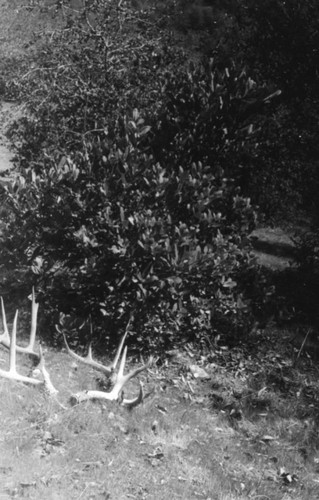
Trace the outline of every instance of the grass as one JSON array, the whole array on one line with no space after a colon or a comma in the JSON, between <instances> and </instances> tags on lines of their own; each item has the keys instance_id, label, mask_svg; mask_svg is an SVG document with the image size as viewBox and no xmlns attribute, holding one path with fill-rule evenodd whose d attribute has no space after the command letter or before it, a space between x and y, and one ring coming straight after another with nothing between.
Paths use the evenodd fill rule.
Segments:
<instances>
[{"instance_id":1,"label":"grass","mask_svg":"<svg viewBox=\"0 0 319 500\"><path fill-rule=\"evenodd\" d=\"M0 500L27 498L34 500L122 499L289 500L306 500L319 498L318 371L304 348L299 352L304 335L299 340L294 331L271 328L256 335L250 345L227 350L215 348L200 353L189 345L175 356L161 359L156 366L140 376L147 389L155 388L155 393L141 406L130 412L114 404L90 402L72 408L68 403L71 393L96 386L95 374L88 367L75 365L65 352L46 347L45 352L46 363L65 409L50 401L37 389L0 378ZM28 59L38 48L39 39L33 39L33 33L51 32L59 27L59 16L54 16L53 1L39 2L45 8L36 11L27 9L27 1L0 0L1 74L14 87L15 74L30 71ZM194 378L190 367L194 364L206 369L209 379ZM19 372L28 373L31 364L26 356L18 356ZM0 367L7 367L8 353L0 349ZM126 392L135 394L138 389L136 382Z\"/></svg>"},{"instance_id":2,"label":"grass","mask_svg":"<svg viewBox=\"0 0 319 500\"><path fill-rule=\"evenodd\" d=\"M148 499L174 498L227 500L246 499L295 500L317 498L319 493L318 470L317 399L318 387L317 374L308 358L301 355L298 368L292 366L291 354L282 340L283 332L269 331L263 335L258 347L247 358L241 350L207 352L200 357L189 347L182 354L140 376L148 390L155 386L155 393L136 409L131 412L115 404L91 402L72 407L68 403L70 393L96 386L95 375L89 367L78 365L64 352L46 349L46 361L55 386L59 388L59 399L67 408L62 410L55 402L49 401L39 390L6 380L0 380L1 407L0 470L1 477L0 498L67 499L143 498ZM203 366L211 378L206 380L194 379L190 367L195 363ZM18 360L20 372L28 373L29 361L22 354ZM0 359L3 368L7 362L7 354L3 349ZM137 391L136 382L126 393L133 394Z\"/></svg>"},{"instance_id":3,"label":"grass","mask_svg":"<svg viewBox=\"0 0 319 500\"><path fill-rule=\"evenodd\" d=\"M77 407L71 407L64 411L51 405L38 393L28 388L20 387L2 380L0 391L5 410L1 412L2 431L1 456L2 486L7 498L24 496L30 498L166 498L171 495L175 498L207 498L220 480L212 475L209 469L210 457L201 453L201 440L204 436L203 415L197 408L193 409L180 400L177 388L168 389L132 413L115 406L88 403ZM82 374L73 375L72 362L67 362L62 353L53 353L48 359L52 374L58 373L60 377L55 377L56 384L66 393L73 387L80 388L87 385L88 369L81 370ZM216 419L207 413L205 427ZM189 428L196 421L199 426L194 429Z\"/></svg>"}]
</instances>

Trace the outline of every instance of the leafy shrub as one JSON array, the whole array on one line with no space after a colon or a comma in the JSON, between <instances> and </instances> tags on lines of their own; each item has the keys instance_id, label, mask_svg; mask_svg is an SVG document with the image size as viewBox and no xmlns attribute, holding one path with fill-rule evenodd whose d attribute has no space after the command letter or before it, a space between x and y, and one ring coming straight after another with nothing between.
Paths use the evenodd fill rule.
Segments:
<instances>
[{"instance_id":1,"label":"leafy shrub","mask_svg":"<svg viewBox=\"0 0 319 500\"><path fill-rule=\"evenodd\" d=\"M247 0L239 3L236 13L241 47L246 55L246 61L250 65L269 82L282 90L280 109L273 113L270 130L264 130L258 144L258 165L257 169L248 167L249 181L254 180L248 189L255 193L253 198L262 208L268 216L285 215L285 206L290 208L293 218L302 209L306 209L308 213L317 209L318 173L318 149L317 145L319 109L318 104L318 77L316 70L319 61L318 26L319 4L314 0L308 2L273 0L262 2Z\"/></svg>"},{"instance_id":2,"label":"leafy shrub","mask_svg":"<svg viewBox=\"0 0 319 500\"><path fill-rule=\"evenodd\" d=\"M31 115L12 128L12 138L21 144L18 150L20 175L12 189L7 188L7 200L12 210L2 237L2 254L7 266L18 270L23 289L35 283L48 312L48 321L57 322L59 314L93 319L95 338L115 337L133 313L136 340L164 346L177 339L179 333L185 338L208 337L218 330L228 335L243 333L251 321L251 299L246 292L247 276L252 276L255 266L246 237L257 217L249 199L242 196L238 186L239 168L236 161L253 135L255 119L260 125L260 114L245 101L249 98L258 103L258 89L264 97L268 90L233 65L224 68L213 63L190 65L184 51L170 46L170 34L156 38L156 27L145 31L148 14L141 12L137 23L129 8L118 10L115 2L92 2L77 20L68 20L68 29L52 35L38 56L37 66L21 83L21 94L27 98Z\"/></svg>"},{"instance_id":3,"label":"leafy shrub","mask_svg":"<svg viewBox=\"0 0 319 500\"><path fill-rule=\"evenodd\" d=\"M309 212L317 211L318 171L318 76L316 72L318 65L318 26L319 5L316 0L308 2L273 0L258 2L254 0L232 0L225 2L202 0L181 0L178 5L190 22L185 26L200 39L200 50L209 57L212 56L224 66L231 67L231 61L242 62L254 70L255 80L268 82L267 87L273 91L281 89L280 100L271 101L260 110L263 117L263 125L258 133L257 126L250 147L246 146L241 157L235 156L236 161L242 165L242 173L240 183L244 194L251 197L253 203L258 205L267 219L289 219L294 220L301 210ZM205 17L205 22L212 21L212 29L208 30L196 20L204 10L210 9L211 15ZM257 99L257 105L263 102Z\"/></svg>"},{"instance_id":4,"label":"leafy shrub","mask_svg":"<svg viewBox=\"0 0 319 500\"><path fill-rule=\"evenodd\" d=\"M253 0L247 0L240 3L242 7L240 19L246 30L246 35L250 44L249 53L254 65L259 63L265 76L273 81L282 88L286 96L294 100L313 93L318 94L316 69L319 61L319 43L318 24L319 6L316 0L305 2L294 0L287 2L283 0L267 0L261 3Z\"/></svg>"}]
</instances>

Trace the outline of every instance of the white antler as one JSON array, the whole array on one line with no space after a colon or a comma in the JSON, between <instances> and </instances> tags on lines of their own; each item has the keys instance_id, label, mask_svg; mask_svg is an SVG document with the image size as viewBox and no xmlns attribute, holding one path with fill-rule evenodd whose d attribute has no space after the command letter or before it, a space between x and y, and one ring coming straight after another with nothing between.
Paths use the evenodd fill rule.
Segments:
<instances>
[{"instance_id":1,"label":"white antler","mask_svg":"<svg viewBox=\"0 0 319 500\"><path fill-rule=\"evenodd\" d=\"M46 371L44 356L43 357L42 347L40 343L39 348L40 355L39 356L40 360L38 365L34 368L32 372L34 376L38 377L39 374L42 375L43 380L41 381L43 386L44 386L44 389L49 395L54 396L58 393L58 391L53 385L51 381L50 376L47 370ZM59 403L61 407L65 408L60 403Z\"/></svg>"},{"instance_id":2,"label":"white antler","mask_svg":"<svg viewBox=\"0 0 319 500\"><path fill-rule=\"evenodd\" d=\"M144 397L143 387L140 382L140 388L139 395L135 398L130 400L122 398L122 390L125 384L134 377L147 368L149 364L144 365L133 370L124 376L124 371L127 352L127 348L125 346L118 372L114 377L114 388L109 392L94 390L82 391L71 396L71 404L77 404L87 400L96 400L94 399L113 401L118 401L122 405L131 408L137 405L143 401ZM123 343L123 338L121 343Z\"/></svg>"},{"instance_id":3,"label":"white antler","mask_svg":"<svg viewBox=\"0 0 319 500\"><path fill-rule=\"evenodd\" d=\"M58 391L54 387L51 381L48 373L45 367L45 363L41 347L40 345L40 352L37 356L40 360L38 365L33 371L34 375L38 374L42 374L42 380L37 378L30 377L24 376L18 373L16 369L16 338L17 326L18 312L17 310L13 322L11 339L9 338L9 370L7 371L0 369L0 377L17 381L37 386L43 386L45 391L50 395L56 395Z\"/></svg>"},{"instance_id":4,"label":"white antler","mask_svg":"<svg viewBox=\"0 0 319 500\"><path fill-rule=\"evenodd\" d=\"M61 331L56 324L56 328L59 333L62 333L68 354L79 362L87 365L91 367L95 370L103 373L107 377L112 377L112 376L117 365L128 333L130 325L134 316L131 314L128 322L126 326L125 332L121 340L119 345L113 362L106 366L94 360L92 356L92 347L91 342L88 347L88 351L87 355L83 357L79 355L72 351L67 342L65 334ZM92 333L92 323L91 325L91 335Z\"/></svg>"},{"instance_id":5,"label":"white antler","mask_svg":"<svg viewBox=\"0 0 319 500\"><path fill-rule=\"evenodd\" d=\"M136 398L130 400L122 398L122 390L124 385L131 379L147 368L149 364L145 365L133 370L124 376L124 371L127 352L127 346L124 349L118 372L115 371L126 339L133 316L131 315L124 334L117 349L115 357L112 363L106 366L92 359L92 353L91 344L89 347L87 356L82 357L73 352L69 347L64 334L64 339L67 350L70 355L78 361L85 364L102 373L112 380L113 386L112 390L108 392L92 390L80 392L71 396L71 404L77 404L86 400L97 399L113 401L117 401L121 404L127 407L134 407L144 400L144 394L141 382L139 394Z\"/></svg>"},{"instance_id":6,"label":"white antler","mask_svg":"<svg viewBox=\"0 0 319 500\"><path fill-rule=\"evenodd\" d=\"M34 351L37 323L37 317L39 305L35 299L35 292L33 287L32 289L32 295L31 318L31 327L30 334L29 343L26 347L16 346L15 352L24 353L28 354L40 359L39 354ZM5 310L4 305L3 299L1 296L1 303L3 326L3 332L0 336L0 344L9 349L10 347L10 337L8 328L7 323Z\"/></svg>"},{"instance_id":7,"label":"white antler","mask_svg":"<svg viewBox=\"0 0 319 500\"><path fill-rule=\"evenodd\" d=\"M128 325L125 332L122 338L117 350L115 357L113 361L110 365L106 366L92 359L92 347L90 342L87 355L83 358L70 349L68 344L64 332L63 334L64 340L68 354L79 362L88 365L97 371L101 372L108 377L111 377L117 365L128 331Z\"/></svg>"}]
</instances>

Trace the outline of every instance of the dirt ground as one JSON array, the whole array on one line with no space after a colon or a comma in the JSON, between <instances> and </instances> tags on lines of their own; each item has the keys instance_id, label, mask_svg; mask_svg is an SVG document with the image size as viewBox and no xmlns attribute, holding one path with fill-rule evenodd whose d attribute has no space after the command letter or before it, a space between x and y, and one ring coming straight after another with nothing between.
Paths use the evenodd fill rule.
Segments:
<instances>
[{"instance_id":1,"label":"dirt ground","mask_svg":"<svg viewBox=\"0 0 319 500\"><path fill-rule=\"evenodd\" d=\"M236 499L315 499L319 496L317 418L319 406L318 389L318 370L306 356L298 356L297 348L292 347L291 333L272 329L260 333L260 344L248 354L245 348L228 349L216 347L201 354L190 344L185 349L168 353L166 359L159 359L138 377L143 382L146 393L152 392L143 404L130 411L116 403L91 401L75 406L69 403L71 393L100 386L95 373L91 368L75 361L64 351L45 349L46 365L55 386L59 391L57 404L37 388L0 378L0 498L59 499L164 499L169 498L225 500ZM19 373L28 374L32 364L26 355L20 354L17 363ZM0 367L4 370L8 368L8 352L1 348ZM137 395L138 388L136 379L125 392L126 397ZM130 359L130 365L135 366L142 361Z\"/></svg>"}]
</instances>

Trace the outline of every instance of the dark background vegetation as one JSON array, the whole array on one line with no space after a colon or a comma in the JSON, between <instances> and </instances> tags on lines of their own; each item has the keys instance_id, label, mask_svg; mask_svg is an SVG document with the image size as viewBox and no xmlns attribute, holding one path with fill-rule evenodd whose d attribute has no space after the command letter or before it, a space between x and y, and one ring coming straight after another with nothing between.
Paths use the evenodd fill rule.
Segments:
<instances>
[{"instance_id":1,"label":"dark background vegetation","mask_svg":"<svg viewBox=\"0 0 319 500\"><path fill-rule=\"evenodd\" d=\"M90 334L89 321L91 317L95 342L115 341L132 316L132 337L136 346L164 348L189 339L211 344L217 336L228 343L246 340L256 321L264 321L274 315L282 318L282 311L316 325L318 237L318 122L319 2L264 0L125 2L100 0L82 1L26 1L26 8L58 20L59 29L35 34L27 57L1 61L6 98L25 102L29 114L11 127L10 136L16 147L16 164L19 175L13 186L3 189L3 223L1 246L4 278L1 293L9 297L26 297L34 284L46 315L42 329L51 332L51 341L60 342L60 335L52 333L57 322L72 333L74 343L86 341ZM258 223L288 225L305 219L312 230L299 241L299 268L284 279L267 275L255 262L248 236Z\"/></svg>"}]
</instances>

